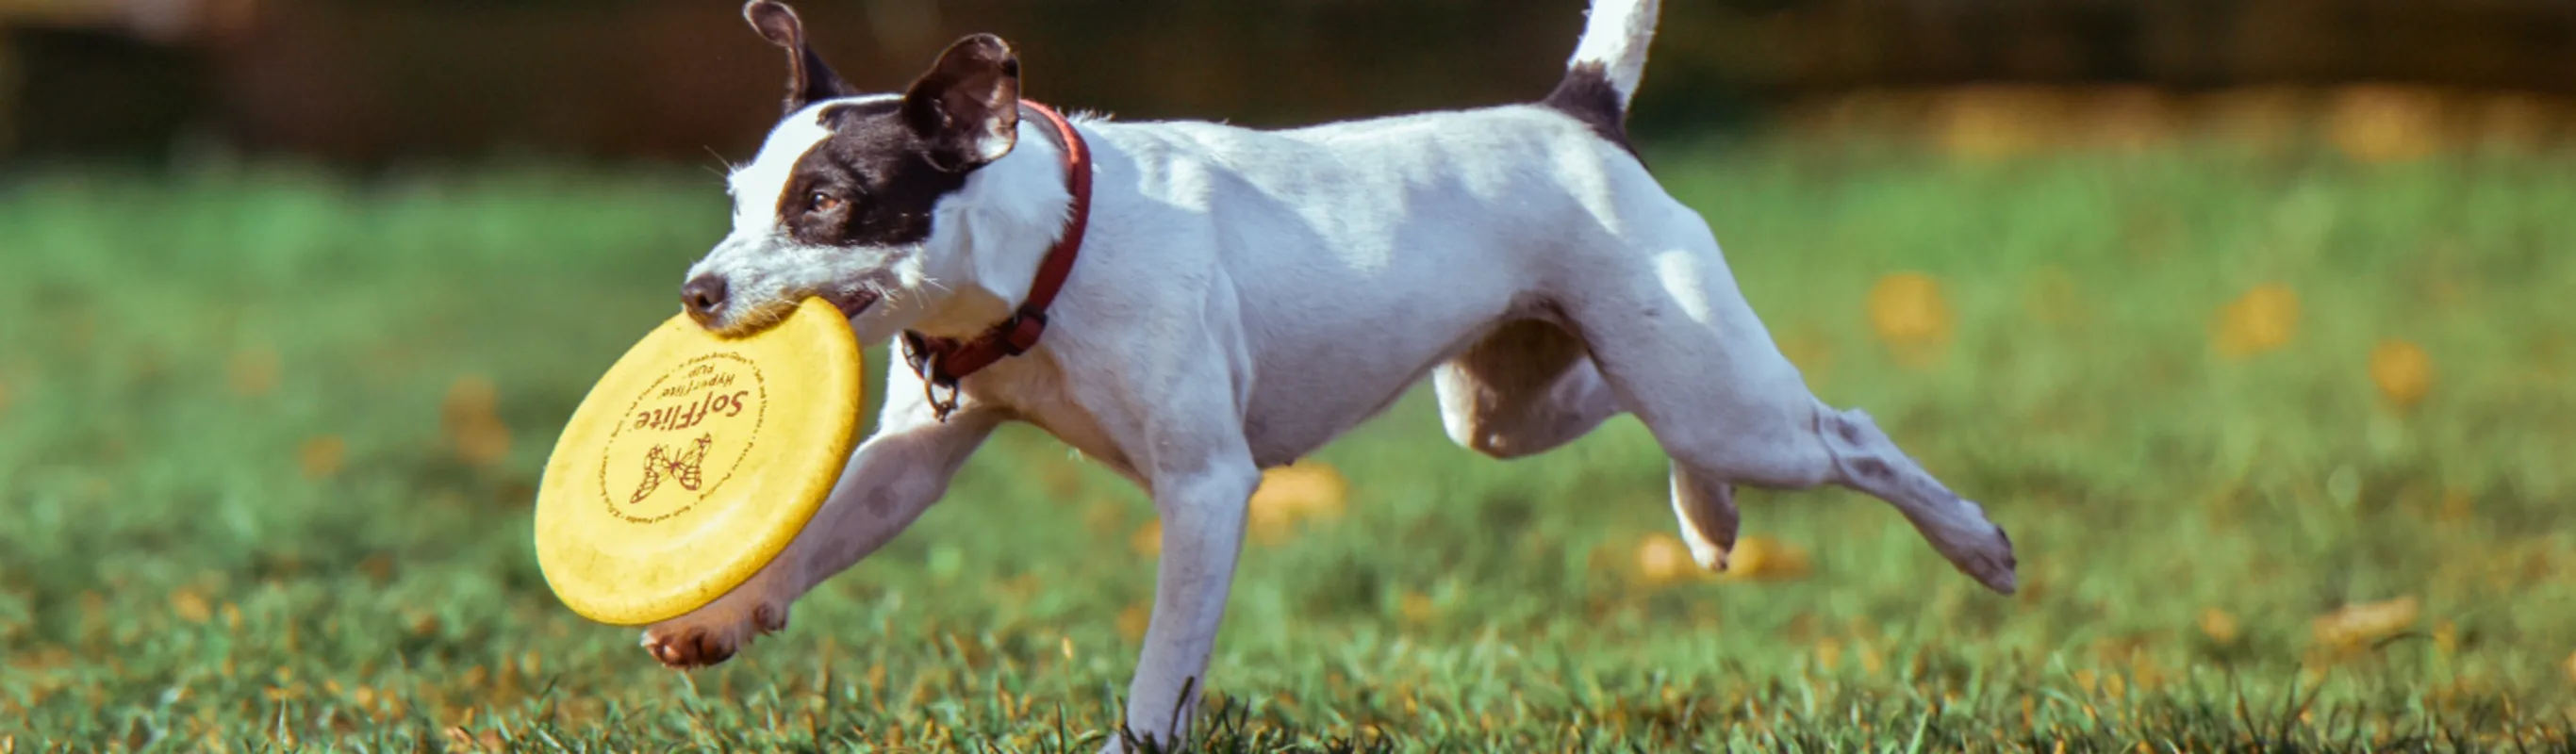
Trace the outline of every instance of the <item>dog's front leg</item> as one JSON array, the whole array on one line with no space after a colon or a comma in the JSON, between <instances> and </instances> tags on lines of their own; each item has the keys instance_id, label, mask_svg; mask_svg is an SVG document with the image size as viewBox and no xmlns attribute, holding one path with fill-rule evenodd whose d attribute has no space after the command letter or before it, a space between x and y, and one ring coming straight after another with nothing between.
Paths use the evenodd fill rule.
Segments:
<instances>
[{"instance_id":1,"label":"dog's front leg","mask_svg":"<svg viewBox=\"0 0 2576 754\"><path fill-rule=\"evenodd\" d=\"M790 604L821 581L851 566L895 537L943 494L956 471L1002 419L998 412L968 406L941 423L924 402L919 377L897 362L887 381L889 397L878 421L878 431L854 451L828 499L785 550L753 578L716 601L680 617L652 625L643 634L641 645L666 666L685 669L723 662L756 636L784 629Z\"/></svg>"},{"instance_id":2,"label":"dog's front leg","mask_svg":"<svg viewBox=\"0 0 2576 754\"><path fill-rule=\"evenodd\" d=\"M1163 530L1154 605L1138 667L1128 694L1124 737L1112 739L1106 750L1125 751L1126 738L1155 741L1168 751L1183 742L1205 684L1207 664L1218 632L1245 531L1248 500L1261 477L1238 430L1163 444L1149 482ZM1167 458L1177 450L1188 460Z\"/></svg>"}]
</instances>

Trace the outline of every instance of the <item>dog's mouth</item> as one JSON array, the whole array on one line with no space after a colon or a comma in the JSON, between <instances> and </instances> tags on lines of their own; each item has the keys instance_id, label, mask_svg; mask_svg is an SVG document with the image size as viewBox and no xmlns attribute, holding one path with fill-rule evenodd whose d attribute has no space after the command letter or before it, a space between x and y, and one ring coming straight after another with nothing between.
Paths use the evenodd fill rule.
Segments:
<instances>
[{"instance_id":1,"label":"dog's mouth","mask_svg":"<svg viewBox=\"0 0 2576 754\"><path fill-rule=\"evenodd\" d=\"M882 297L881 293L861 286L845 290L816 292L802 296L767 300L757 305L736 305L722 315L698 318L700 325L717 336L728 338L748 337L763 332L785 320L797 307L793 302L810 298L820 298L830 304L846 319L854 319L873 307Z\"/></svg>"}]
</instances>

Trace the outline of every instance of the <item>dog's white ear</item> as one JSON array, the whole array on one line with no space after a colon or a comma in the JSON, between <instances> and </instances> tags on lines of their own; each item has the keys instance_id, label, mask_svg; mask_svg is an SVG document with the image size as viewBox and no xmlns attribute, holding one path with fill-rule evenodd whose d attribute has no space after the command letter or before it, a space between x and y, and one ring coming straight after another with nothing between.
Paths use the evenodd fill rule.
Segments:
<instances>
[{"instance_id":1,"label":"dog's white ear","mask_svg":"<svg viewBox=\"0 0 2576 754\"><path fill-rule=\"evenodd\" d=\"M789 52L790 77L784 111L792 113L816 101L855 95L856 91L827 66L805 38L800 19L788 5L772 0L753 0L744 6L743 16L761 36Z\"/></svg>"},{"instance_id":2,"label":"dog's white ear","mask_svg":"<svg viewBox=\"0 0 2576 754\"><path fill-rule=\"evenodd\" d=\"M966 36L948 48L930 70L910 86L905 96L904 114L910 127L930 146L930 161L940 169L959 173L1002 158L1015 146L1019 111L1019 61L1004 40L989 33Z\"/></svg>"}]
</instances>

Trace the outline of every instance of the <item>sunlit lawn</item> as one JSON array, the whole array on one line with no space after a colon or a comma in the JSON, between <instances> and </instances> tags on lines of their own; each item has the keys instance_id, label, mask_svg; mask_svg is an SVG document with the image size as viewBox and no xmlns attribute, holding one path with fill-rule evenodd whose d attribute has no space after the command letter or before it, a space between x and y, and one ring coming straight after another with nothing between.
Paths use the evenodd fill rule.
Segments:
<instances>
[{"instance_id":1,"label":"sunlit lawn","mask_svg":"<svg viewBox=\"0 0 2576 754\"><path fill-rule=\"evenodd\" d=\"M2330 155L2205 147L1967 162L1897 150L1776 146L1649 150L1669 186L1709 216L1757 310L1828 401L1867 409L1936 474L1984 503L2021 546L2023 592L1999 598L1952 571L1885 506L1843 492L1752 493L1736 577L1697 575L1673 538L1662 456L1632 420L1545 457L1504 464L1453 447L1418 396L1324 453L1261 502L1214 669L1218 748L1330 743L1507 750L1724 748L2206 750L2250 745L2566 748L2576 659L2576 158L2499 154L2362 166ZM1032 429L1004 432L912 532L796 607L792 628L718 669L685 676L654 666L629 631L586 623L553 601L528 545L531 485L559 424L607 362L672 307L680 271L722 232L723 189L707 174L519 168L351 179L276 169L153 176L56 172L0 183L0 748L573 747L1090 749L1114 719L1152 588L1152 509L1141 494Z\"/></svg>"}]
</instances>

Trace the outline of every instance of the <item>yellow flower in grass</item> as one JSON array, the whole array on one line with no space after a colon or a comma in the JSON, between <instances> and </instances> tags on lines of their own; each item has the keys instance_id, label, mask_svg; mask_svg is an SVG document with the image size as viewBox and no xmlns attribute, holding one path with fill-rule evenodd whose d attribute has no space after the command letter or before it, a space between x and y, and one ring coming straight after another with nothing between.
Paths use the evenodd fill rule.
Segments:
<instances>
[{"instance_id":1,"label":"yellow flower in grass","mask_svg":"<svg viewBox=\"0 0 2576 754\"><path fill-rule=\"evenodd\" d=\"M497 390L490 380L469 374L453 383L442 404L442 425L452 448L459 458L476 465L489 465L503 460L511 446L511 434L507 424L497 416Z\"/></svg>"},{"instance_id":2,"label":"yellow flower in grass","mask_svg":"<svg viewBox=\"0 0 2576 754\"><path fill-rule=\"evenodd\" d=\"M2417 621L2420 611L2420 601L2412 595L2389 600L2348 605L2314 620L2313 629L2317 642L2329 648L2341 650L2356 649L2406 630Z\"/></svg>"},{"instance_id":3,"label":"yellow flower in grass","mask_svg":"<svg viewBox=\"0 0 2576 754\"><path fill-rule=\"evenodd\" d=\"M2576 653L2571 653L2565 665L2565 668L2571 680L2576 680Z\"/></svg>"},{"instance_id":4,"label":"yellow flower in grass","mask_svg":"<svg viewBox=\"0 0 2576 754\"><path fill-rule=\"evenodd\" d=\"M2368 364L2369 375L2385 400L2393 407L2402 411L2413 408L2429 393L2434 381L2432 362L2422 349L2407 341L2391 339L2381 342L2371 352Z\"/></svg>"},{"instance_id":5,"label":"yellow flower in grass","mask_svg":"<svg viewBox=\"0 0 2576 754\"><path fill-rule=\"evenodd\" d=\"M1935 278L1919 272L1900 272L1881 277L1868 294L1867 309L1872 330L1896 355L1900 362L1912 366L1928 365L1950 341L1953 325L1951 311Z\"/></svg>"},{"instance_id":6,"label":"yellow flower in grass","mask_svg":"<svg viewBox=\"0 0 2576 754\"><path fill-rule=\"evenodd\" d=\"M304 477L311 480L319 480L335 475L344 464L346 452L346 442L338 435L323 435L308 440L301 445L298 452L299 466Z\"/></svg>"},{"instance_id":7,"label":"yellow flower in grass","mask_svg":"<svg viewBox=\"0 0 2576 754\"><path fill-rule=\"evenodd\" d=\"M1691 556L1686 545L1673 535L1655 532L1640 539L1634 549L1635 572L1642 582L1652 585L1668 584L1697 577L1703 573Z\"/></svg>"},{"instance_id":8,"label":"yellow flower in grass","mask_svg":"<svg viewBox=\"0 0 2576 754\"><path fill-rule=\"evenodd\" d=\"M1152 557L1158 556L1160 552L1162 528L1158 520L1149 522L1135 531L1130 537L1131 549L1141 555Z\"/></svg>"},{"instance_id":9,"label":"yellow flower in grass","mask_svg":"<svg viewBox=\"0 0 2576 754\"><path fill-rule=\"evenodd\" d=\"M1152 614L1152 609L1149 603L1140 602L1131 604L1120 612L1116 619L1116 629L1120 636L1130 642L1141 641L1147 632Z\"/></svg>"},{"instance_id":10,"label":"yellow flower in grass","mask_svg":"<svg viewBox=\"0 0 2576 754\"><path fill-rule=\"evenodd\" d=\"M2265 284L2255 287L2220 309L2215 334L2215 345L2220 354L2230 357L2244 357L2278 349L2289 344L2296 334L2299 322L2300 306L2297 294L2283 285Z\"/></svg>"},{"instance_id":11,"label":"yellow flower in grass","mask_svg":"<svg viewBox=\"0 0 2576 754\"><path fill-rule=\"evenodd\" d=\"M185 588L172 592L171 601L174 612L182 619L192 623L204 623L212 617L212 608L208 601L193 589Z\"/></svg>"},{"instance_id":12,"label":"yellow flower in grass","mask_svg":"<svg viewBox=\"0 0 2576 754\"><path fill-rule=\"evenodd\" d=\"M1083 507L1081 518L1085 529L1096 534L1110 534L1126 527L1126 510L1118 501L1102 497L1095 497Z\"/></svg>"},{"instance_id":13,"label":"yellow flower in grass","mask_svg":"<svg viewBox=\"0 0 2576 754\"><path fill-rule=\"evenodd\" d=\"M1728 570L1725 575L1732 580L1791 580L1804 577L1811 571L1810 557L1803 549L1784 541L1766 537L1748 537L1738 541L1728 557Z\"/></svg>"},{"instance_id":14,"label":"yellow flower in grass","mask_svg":"<svg viewBox=\"0 0 2576 754\"><path fill-rule=\"evenodd\" d=\"M1264 471L1262 481L1250 499L1249 524L1252 534L1263 543L1274 543L1284 540L1299 522L1309 520L1327 520L1338 518L1345 509L1348 486L1347 480L1335 469L1319 462L1306 461Z\"/></svg>"},{"instance_id":15,"label":"yellow flower in grass","mask_svg":"<svg viewBox=\"0 0 2576 754\"><path fill-rule=\"evenodd\" d=\"M2232 644L2241 633L2236 618L2227 612L2218 608L2212 607L2204 609L2198 622L2203 633L2213 641L2220 644Z\"/></svg>"},{"instance_id":16,"label":"yellow flower in grass","mask_svg":"<svg viewBox=\"0 0 2576 754\"><path fill-rule=\"evenodd\" d=\"M1415 625L1427 624L1437 617L1438 608L1435 602L1427 595L1419 591L1407 589L1400 596L1398 602L1399 613L1405 623Z\"/></svg>"},{"instance_id":17,"label":"yellow flower in grass","mask_svg":"<svg viewBox=\"0 0 2576 754\"><path fill-rule=\"evenodd\" d=\"M1814 652L1818 665L1827 671L1833 671L1839 668L1843 654L1843 644L1838 638L1826 637L1818 640L1815 647Z\"/></svg>"}]
</instances>

